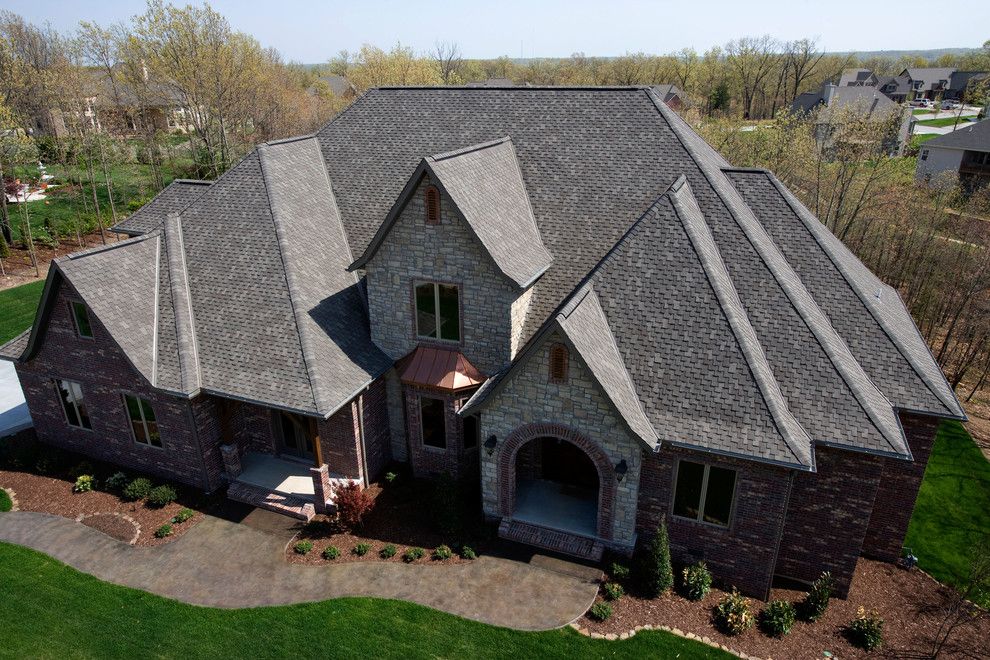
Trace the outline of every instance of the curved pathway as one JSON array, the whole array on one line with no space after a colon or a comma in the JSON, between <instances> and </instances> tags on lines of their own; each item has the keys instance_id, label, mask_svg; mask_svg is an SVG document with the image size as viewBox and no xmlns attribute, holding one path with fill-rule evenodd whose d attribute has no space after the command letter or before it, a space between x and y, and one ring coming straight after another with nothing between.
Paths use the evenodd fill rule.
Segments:
<instances>
[{"instance_id":1,"label":"curved pathway","mask_svg":"<svg viewBox=\"0 0 990 660\"><path fill-rule=\"evenodd\" d=\"M565 625L583 614L594 600L598 583L521 562L488 556L452 566L414 565L380 562L356 562L325 566L292 565L284 560L284 540L244 525L208 516L174 542L154 547L133 547L67 518L41 513L20 511L0 514L0 540L35 549L102 580L147 591L191 604L227 608L291 604L348 596L368 596L406 600L482 622L523 630L545 630Z\"/></svg>"}]
</instances>

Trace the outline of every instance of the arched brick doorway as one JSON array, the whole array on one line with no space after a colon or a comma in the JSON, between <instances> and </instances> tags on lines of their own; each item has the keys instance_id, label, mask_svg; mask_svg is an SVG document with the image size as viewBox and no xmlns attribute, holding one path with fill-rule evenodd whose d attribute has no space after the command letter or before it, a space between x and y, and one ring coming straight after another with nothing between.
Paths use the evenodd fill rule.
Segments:
<instances>
[{"instance_id":1,"label":"arched brick doorway","mask_svg":"<svg viewBox=\"0 0 990 660\"><path fill-rule=\"evenodd\" d=\"M516 512L519 483L533 476L524 472L520 479L520 452L534 452L534 446L546 450L548 442L553 444L548 451L539 451L540 459L565 461L582 472L566 484L591 489L593 481L597 492L594 527L598 537L608 540L612 539L616 482L613 465L604 451L587 436L566 426L557 424L531 424L519 428L512 432L501 448L498 461L499 481L499 510L502 517L512 518ZM541 475L560 478L563 466L558 464L551 466L540 466ZM547 506L554 506L554 502L547 502Z\"/></svg>"}]
</instances>

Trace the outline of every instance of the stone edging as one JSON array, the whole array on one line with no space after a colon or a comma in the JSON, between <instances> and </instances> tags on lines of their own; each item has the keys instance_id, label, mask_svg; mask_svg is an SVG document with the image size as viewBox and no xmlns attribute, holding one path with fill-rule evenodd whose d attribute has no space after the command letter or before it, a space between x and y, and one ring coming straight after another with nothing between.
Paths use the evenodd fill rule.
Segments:
<instances>
[{"instance_id":1,"label":"stone edging","mask_svg":"<svg viewBox=\"0 0 990 660\"><path fill-rule=\"evenodd\" d=\"M19 510L19 503L15 493L11 488L0 487L0 490L4 490L7 494L11 500L12 506L10 510L11 512Z\"/></svg>"},{"instance_id":2,"label":"stone edging","mask_svg":"<svg viewBox=\"0 0 990 660\"><path fill-rule=\"evenodd\" d=\"M705 636L701 636L664 625L653 626L649 624L638 626L631 630L621 633L611 633L605 634L592 632L573 621L569 626L580 634L593 639L604 639L609 641L624 640L632 637L641 630L660 630L686 639L690 639L724 651L745 660L760 660L754 656L747 655L718 643Z\"/></svg>"},{"instance_id":3,"label":"stone edging","mask_svg":"<svg viewBox=\"0 0 990 660\"><path fill-rule=\"evenodd\" d=\"M130 545L135 545L140 535L141 529L141 525L133 518L129 515L117 512L98 512L100 513L88 514L79 514L74 520L82 524L83 520L97 516L115 516L124 520L132 524L135 530L134 534L130 541L126 542Z\"/></svg>"}]
</instances>

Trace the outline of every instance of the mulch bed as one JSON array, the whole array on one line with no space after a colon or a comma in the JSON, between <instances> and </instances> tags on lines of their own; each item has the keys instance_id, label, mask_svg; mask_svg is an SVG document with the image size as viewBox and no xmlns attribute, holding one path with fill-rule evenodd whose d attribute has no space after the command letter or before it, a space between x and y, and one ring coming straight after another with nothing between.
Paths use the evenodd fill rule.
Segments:
<instances>
[{"instance_id":1,"label":"mulch bed","mask_svg":"<svg viewBox=\"0 0 990 660\"><path fill-rule=\"evenodd\" d=\"M360 529L348 531L340 528L332 518L317 515L286 547L286 558L290 563L323 564L363 561L380 562L384 561L403 562L402 555L408 548L421 547L427 552L417 563L448 565L465 562L457 554L463 544L469 545L479 556L489 545L488 532L481 526L461 534L445 535L437 532L424 485L405 478L391 484L372 484L366 491L375 499L375 506L366 516ZM432 551L441 544L449 545L455 554L449 559L440 561L431 560ZM293 546L299 539L313 542L313 550L305 556L293 551ZM342 554L335 560L322 559L322 551L330 546L336 546ZM388 544L396 545L396 555L389 559L380 558L379 551ZM368 543L372 548L363 556L356 555L351 550L360 543Z\"/></svg>"},{"instance_id":2,"label":"mulch bed","mask_svg":"<svg viewBox=\"0 0 990 660\"><path fill-rule=\"evenodd\" d=\"M83 517L79 522L90 527L98 530L118 540L128 543L136 542L139 537L140 527L133 519L124 514L100 513Z\"/></svg>"},{"instance_id":3,"label":"mulch bed","mask_svg":"<svg viewBox=\"0 0 990 660\"><path fill-rule=\"evenodd\" d=\"M673 593L654 600L644 599L628 594L612 604L613 614L606 622L598 622L585 615L577 623L591 632L605 634L626 632L640 625L668 626L703 637L748 655L764 658L823 658L826 650L836 658L885 657L893 658L926 657L934 633L942 621L939 604L944 602L946 589L935 580L918 570L907 571L890 564L860 558L848 598L844 600L833 598L824 616L815 623L796 622L789 634L780 639L770 638L755 627L734 638L720 633L711 622L712 609L727 592L715 589L699 602L692 602ZM982 616L958 629L942 657L990 658L990 617ZM860 606L877 610L884 620L882 648L870 653L852 645L846 637L846 628ZM797 603L803 599L805 592L792 589L774 588L770 597ZM756 615L765 603L750 598L751 611Z\"/></svg>"}]
</instances>

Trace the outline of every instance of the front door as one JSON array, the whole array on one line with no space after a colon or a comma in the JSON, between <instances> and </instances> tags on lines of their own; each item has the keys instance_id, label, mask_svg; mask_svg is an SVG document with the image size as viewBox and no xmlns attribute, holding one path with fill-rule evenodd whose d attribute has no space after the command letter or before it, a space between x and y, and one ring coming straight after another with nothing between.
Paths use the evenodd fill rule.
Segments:
<instances>
[{"instance_id":1,"label":"front door","mask_svg":"<svg viewBox=\"0 0 990 660\"><path fill-rule=\"evenodd\" d=\"M277 415L277 433L280 446L280 452L315 461L313 438L309 430L309 421L304 417L281 411Z\"/></svg>"}]
</instances>

